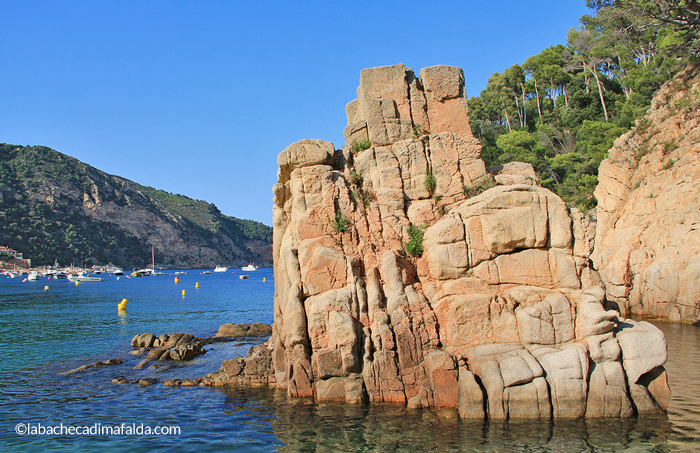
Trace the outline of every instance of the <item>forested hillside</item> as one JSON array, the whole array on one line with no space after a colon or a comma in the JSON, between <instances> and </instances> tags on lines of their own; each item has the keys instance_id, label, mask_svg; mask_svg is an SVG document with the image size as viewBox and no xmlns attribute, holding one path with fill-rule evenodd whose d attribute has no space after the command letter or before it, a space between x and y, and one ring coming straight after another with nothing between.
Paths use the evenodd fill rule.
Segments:
<instances>
[{"instance_id":1,"label":"forested hillside","mask_svg":"<svg viewBox=\"0 0 700 453\"><path fill-rule=\"evenodd\" d=\"M156 261L162 266L193 267L209 267L217 264L238 265L254 261L262 265L271 263L272 228L256 222L223 215L214 204L150 188L116 176L109 175L66 155L43 146L27 147L0 143L0 243L22 252L35 266L53 264L57 259L60 264L92 265L112 263L126 268L141 267L151 262L151 244L156 249Z\"/></svg>"},{"instance_id":2,"label":"forested hillside","mask_svg":"<svg viewBox=\"0 0 700 453\"><path fill-rule=\"evenodd\" d=\"M696 62L700 5L694 1L644 1L589 0L591 14L581 17L579 27L569 30L565 45L552 46L490 77L487 86L480 95L469 99L472 131L483 144L482 157L489 167L512 161L529 162L534 166L543 185L557 193L570 204L588 211L597 205L592 193L597 183L598 168L615 139L633 127L648 109L654 93L680 70Z\"/></svg>"}]
</instances>

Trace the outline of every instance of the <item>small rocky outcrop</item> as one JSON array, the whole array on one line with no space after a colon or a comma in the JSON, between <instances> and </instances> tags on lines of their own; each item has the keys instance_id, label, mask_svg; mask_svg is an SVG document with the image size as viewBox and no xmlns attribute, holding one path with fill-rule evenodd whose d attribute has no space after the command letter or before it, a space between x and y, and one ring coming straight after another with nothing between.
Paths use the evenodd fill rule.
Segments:
<instances>
[{"instance_id":1,"label":"small rocky outcrop","mask_svg":"<svg viewBox=\"0 0 700 453\"><path fill-rule=\"evenodd\" d=\"M598 272L589 265L594 233L592 222L539 184L527 164L515 164L487 171L480 157L480 146L470 132L461 69L442 66L424 69L418 78L402 65L362 70L357 100L348 104L346 136L349 147L341 151L321 140L304 140L289 146L278 156L279 179L274 189L275 320L269 342L251 348L248 355L224 362L220 370L204 378L203 385L249 385L282 387L291 397L312 397L320 401L395 402L414 407L441 407L465 418L526 418L627 416L665 409L670 395L664 370L666 343L662 333L651 324L623 319L606 305L605 292Z\"/></svg>"},{"instance_id":2,"label":"small rocky outcrop","mask_svg":"<svg viewBox=\"0 0 700 453\"><path fill-rule=\"evenodd\" d=\"M272 330L271 325L259 323L240 323L238 324L230 323L221 325L215 337L263 337L271 335Z\"/></svg>"},{"instance_id":3,"label":"small rocky outcrop","mask_svg":"<svg viewBox=\"0 0 700 453\"><path fill-rule=\"evenodd\" d=\"M184 361L188 361L207 352L202 346L211 342L208 338L196 338L193 334L175 333L170 335L162 334L157 337L153 333L136 334L131 342L132 347L137 348L134 352L138 355L147 354L146 358L133 368L138 369L143 368L151 362L156 360L163 361L175 360Z\"/></svg>"},{"instance_id":4,"label":"small rocky outcrop","mask_svg":"<svg viewBox=\"0 0 700 453\"><path fill-rule=\"evenodd\" d=\"M238 343L234 346L241 346L246 343L253 344L259 342L261 337L270 336L271 326L267 324L257 323L248 324L244 323L237 324L229 323L220 326L216 336L208 337L196 337L191 334L184 333L164 334L157 336L151 333L136 334L132 339L131 344L133 348L131 354L137 356L147 356L132 369L141 370L147 367L152 370L162 370L168 367L163 364L150 364L154 362L189 361L201 355L206 353L205 345L248 339L247 342ZM148 386L158 383L160 379L140 376L136 372L136 376L130 376L121 375L113 378L112 382L118 384L138 384L142 386ZM204 378L188 379L171 378L164 381L163 385L170 387L190 387L204 385ZM83 366L65 373L67 374L108 365L116 365L124 363L121 359L111 359L105 362L96 362L92 364Z\"/></svg>"},{"instance_id":5,"label":"small rocky outcrop","mask_svg":"<svg viewBox=\"0 0 700 453\"><path fill-rule=\"evenodd\" d=\"M599 183L596 189L598 223L592 259L605 283L608 299L617 303L621 312L692 323L700 319L700 198L698 189L700 182L700 68L695 67L679 74L658 92L648 113L633 130L618 139L599 168Z\"/></svg>"},{"instance_id":6,"label":"small rocky outcrop","mask_svg":"<svg viewBox=\"0 0 700 453\"><path fill-rule=\"evenodd\" d=\"M60 374L66 375L71 374L78 372L96 368L101 368L105 366L115 365L119 365L124 362L120 359L116 358L112 358L105 361L97 361L91 364L84 365L74 369L68 371Z\"/></svg>"}]
</instances>

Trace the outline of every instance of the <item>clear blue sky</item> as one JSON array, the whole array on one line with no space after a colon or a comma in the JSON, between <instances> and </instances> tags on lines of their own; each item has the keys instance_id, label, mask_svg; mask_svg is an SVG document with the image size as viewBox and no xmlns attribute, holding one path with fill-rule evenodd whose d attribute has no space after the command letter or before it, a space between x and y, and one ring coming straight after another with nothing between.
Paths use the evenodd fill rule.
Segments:
<instances>
[{"instance_id":1,"label":"clear blue sky","mask_svg":"<svg viewBox=\"0 0 700 453\"><path fill-rule=\"evenodd\" d=\"M225 214L272 224L272 187L276 180L276 157L287 145L305 138L329 140L338 148L344 146L345 105L355 98L362 68L402 63L418 72L421 68L444 63L464 68L468 96L479 95L490 75L558 43L565 43L567 29L578 26L579 16L589 13L583 0L503 1L333 1L149 1L122 0L54 1L0 0L0 143L48 146L100 169L152 187L215 203Z\"/></svg>"}]
</instances>

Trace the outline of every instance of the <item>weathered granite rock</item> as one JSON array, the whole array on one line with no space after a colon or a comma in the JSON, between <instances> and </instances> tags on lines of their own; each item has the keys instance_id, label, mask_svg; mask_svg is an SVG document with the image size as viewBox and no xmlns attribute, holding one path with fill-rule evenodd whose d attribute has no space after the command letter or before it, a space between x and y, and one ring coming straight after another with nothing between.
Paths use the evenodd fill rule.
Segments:
<instances>
[{"instance_id":1,"label":"weathered granite rock","mask_svg":"<svg viewBox=\"0 0 700 453\"><path fill-rule=\"evenodd\" d=\"M221 325L215 337L262 337L270 335L272 332L271 326L266 324L258 323L240 323L236 324L232 323L228 323Z\"/></svg>"},{"instance_id":2,"label":"weathered granite rock","mask_svg":"<svg viewBox=\"0 0 700 453\"><path fill-rule=\"evenodd\" d=\"M608 299L616 303L623 314L636 314L692 323L700 318L700 201L697 191L700 180L700 118L697 107L700 84L700 68L696 66L680 73L657 93L647 114L632 131L618 138L599 168L599 183L595 191L598 221L593 259L605 283Z\"/></svg>"},{"instance_id":3,"label":"weathered granite rock","mask_svg":"<svg viewBox=\"0 0 700 453\"><path fill-rule=\"evenodd\" d=\"M616 311L605 309L605 292L599 274L590 265L594 223L532 180L526 165L515 164L495 175L501 184L475 195L495 183L480 157L480 146L470 133L461 70L447 66L424 69L418 79L402 65L363 70L356 100L347 105L346 149L309 158L313 154L289 149L331 150L331 143L302 141L281 153L279 178L274 190L275 319L270 340L240 357L228 361L202 381L208 385L268 385L286 390L289 396L351 402L395 402L412 408L437 407L465 418L527 418L623 416L662 409L668 397L661 349L666 350L662 334L647 324L629 328ZM350 151L355 137L370 138L373 147L360 151ZM645 362L635 347L660 352Z\"/></svg>"},{"instance_id":4,"label":"weathered granite rock","mask_svg":"<svg viewBox=\"0 0 700 453\"><path fill-rule=\"evenodd\" d=\"M158 337L151 333L136 334L131 341L132 348L140 348L135 351L137 355L147 353L147 357L133 368L137 370L144 368L151 362L156 360L163 361L173 360L184 361L188 361L198 356L207 353L203 346L211 342L212 338L196 338L193 334L175 333L170 335L162 334Z\"/></svg>"},{"instance_id":5,"label":"weathered granite rock","mask_svg":"<svg viewBox=\"0 0 700 453\"><path fill-rule=\"evenodd\" d=\"M508 185L521 184L533 186L540 186L539 179L536 174L532 165L528 163L518 162L512 162L494 167L488 169L489 173L493 176L497 183L504 185Z\"/></svg>"},{"instance_id":6,"label":"weathered granite rock","mask_svg":"<svg viewBox=\"0 0 700 453\"><path fill-rule=\"evenodd\" d=\"M551 413L549 389L544 378L544 371L536 359L521 344L496 344L478 346L467 351L468 364L474 375L478 376L485 387L488 417L493 419L522 418L550 418Z\"/></svg>"}]
</instances>

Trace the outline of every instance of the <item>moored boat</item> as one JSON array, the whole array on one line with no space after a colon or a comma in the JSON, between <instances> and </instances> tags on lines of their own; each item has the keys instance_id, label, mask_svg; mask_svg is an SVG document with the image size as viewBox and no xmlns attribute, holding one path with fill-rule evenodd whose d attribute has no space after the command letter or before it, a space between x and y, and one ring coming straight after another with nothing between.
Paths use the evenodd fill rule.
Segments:
<instances>
[{"instance_id":1,"label":"moored boat","mask_svg":"<svg viewBox=\"0 0 700 453\"><path fill-rule=\"evenodd\" d=\"M40 279L39 273L37 271L33 271L31 272L30 272L27 278L27 280L32 281L36 281Z\"/></svg>"},{"instance_id":2,"label":"moored boat","mask_svg":"<svg viewBox=\"0 0 700 453\"><path fill-rule=\"evenodd\" d=\"M158 271L155 268L154 252L154 248L152 245L152 267L150 268L143 269L136 271L144 275L155 276L162 276L167 275L166 273Z\"/></svg>"},{"instance_id":3,"label":"moored boat","mask_svg":"<svg viewBox=\"0 0 700 453\"><path fill-rule=\"evenodd\" d=\"M67 279L72 282L100 282L104 280L100 277L88 276L82 273L78 273L80 274L74 274L68 275Z\"/></svg>"},{"instance_id":4,"label":"moored boat","mask_svg":"<svg viewBox=\"0 0 700 453\"><path fill-rule=\"evenodd\" d=\"M258 269L258 267L252 263L248 265L241 268L242 271L257 271Z\"/></svg>"},{"instance_id":5,"label":"moored boat","mask_svg":"<svg viewBox=\"0 0 700 453\"><path fill-rule=\"evenodd\" d=\"M213 272L222 273L227 271L228 269L227 267L221 266L216 266Z\"/></svg>"}]
</instances>

